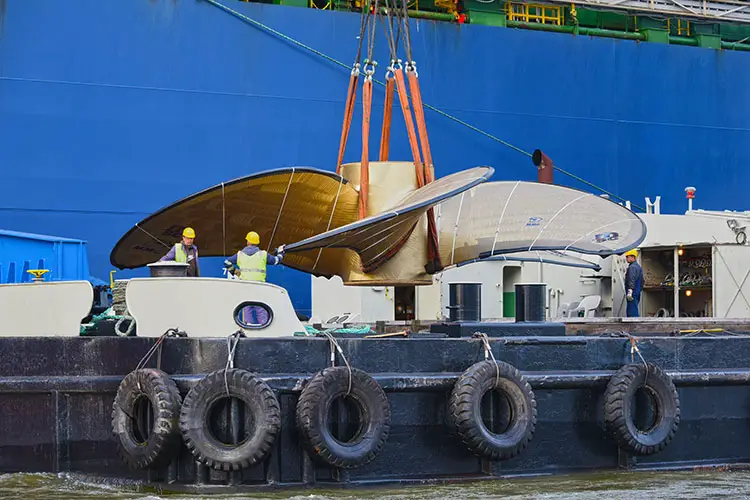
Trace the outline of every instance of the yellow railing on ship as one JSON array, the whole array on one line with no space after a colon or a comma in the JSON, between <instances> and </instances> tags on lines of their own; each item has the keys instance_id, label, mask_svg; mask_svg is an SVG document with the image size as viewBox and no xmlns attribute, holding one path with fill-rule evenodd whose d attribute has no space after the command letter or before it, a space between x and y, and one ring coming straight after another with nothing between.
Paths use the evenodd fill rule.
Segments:
<instances>
[{"instance_id":1,"label":"yellow railing on ship","mask_svg":"<svg viewBox=\"0 0 750 500\"><path fill-rule=\"evenodd\" d=\"M540 4L525 3L507 2L505 6L506 15L508 20L530 23L536 23L562 25L564 21L564 12L562 6L556 6Z\"/></svg>"},{"instance_id":2,"label":"yellow railing on ship","mask_svg":"<svg viewBox=\"0 0 750 500\"><path fill-rule=\"evenodd\" d=\"M677 35L690 36L690 20L684 20L677 18ZM671 19L667 19L667 30L671 32Z\"/></svg>"},{"instance_id":3,"label":"yellow railing on ship","mask_svg":"<svg viewBox=\"0 0 750 500\"><path fill-rule=\"evenodd\" d=\"M332 0L323 1L319 0L308 0L308 7L323 10L331 10L334 8L334 4Z\"/></svg>"}]
</instances>

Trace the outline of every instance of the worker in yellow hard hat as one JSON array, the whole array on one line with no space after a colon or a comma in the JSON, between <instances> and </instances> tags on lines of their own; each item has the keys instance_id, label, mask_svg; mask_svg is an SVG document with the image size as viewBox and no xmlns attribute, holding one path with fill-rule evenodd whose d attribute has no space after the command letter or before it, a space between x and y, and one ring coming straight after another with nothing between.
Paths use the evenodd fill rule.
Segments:
<instances>
[{"instance_id":1,"label":"worker in yellow hard hat","mask_svg":"<svg viewBox=\"0 0 750 500\"><path fill-rule=\"evenodd\" d=\"M277 265L281 263L284 256L283 245L279 247L275 250L276 255L271 255L259 248L260 242L260 238L258 233L254 231L249 231L246 236L246 246L234 255L225 260L225 264L236 269L235 273L240 279L266 282L266 265Z\"/></svg>"},{"instance_id":2,"label":"worker in yellow hard hat","mask_svg":"<svg viewBox=\"0 0 750 500\"><path fill-rule=\"evenodd\" d=\"M640 264L636 261L638 254L637 249L631 249L624 254L628 265L625 278L626 298L628 302L626 310L627 317L639 317L639 305L643 283L643 272Z\"/></svg>"},{"instance_id":3,"label":"worker in yellow hard hat","mask_svg":"<svg viewBox=\"0 0 750 500\"><path fill-rule=\"evenodd\" d=\"M200 277L198 261L198 249L194 242L196 234L192 227L187 227L183 229L181 242L176 243L173 247L170 248L169 252L160 259L160 261L174 261L188 264L187 276L192 277Z\"/></svg>"},{"instance_id":4,"label":"worker in yellow hard hat","mask_svg":"<svg viewBox=\"0 0 750 500\"><path fill-rule=\"evenodd\" d=\"M266 282L266 271L267 265L277 265L281 263L284 256L283 245L277 248L274 255L270 255L265 251L259 249L260 238L257 232L251 231L246 234L246 246L234 255L225 260L225 265L237 276L242 280ZM241 313L241 323L258 327L265 326L270 320L269 312L263 307L254 305L249 305L244 307Z\"/></svg>"}]
</instances>

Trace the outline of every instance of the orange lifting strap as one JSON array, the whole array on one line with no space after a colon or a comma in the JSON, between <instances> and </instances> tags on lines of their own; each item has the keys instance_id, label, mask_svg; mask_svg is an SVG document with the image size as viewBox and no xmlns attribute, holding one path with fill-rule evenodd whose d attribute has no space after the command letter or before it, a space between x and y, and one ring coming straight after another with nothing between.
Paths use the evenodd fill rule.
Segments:
<instances>
[{"instance_id":1,"label":"orange lifting strap","mask_svg":"<svg viewBox=\"0 0 750 500\"><path fill-rule=\"evenodd\" d=\"M399 8L394 0L385 0L386 10L389 20L387 25L392 61L392 66L386 76L386 87L384 109L379 156L380 161L388 161L394 93L397 93L405 121L409 143L415 166L418 188L435 180L434 169L424 115L424 111L415 64L412 60L408 29L406 1ZM363 14L359 49L357 55L357 61L352 71L348 90L336 172L340 174L344 153L352 121L359 71L360 50L367 30L368 53L364 63L365 77L363 87L362 103L363 107L362 136L362 149L360 173L360 191L358 213L360 219L367 216L369 189L369 140L372 105L372 76L375 66L372 58L374 45L375 27L373 16L378 16L378 0L373 0L371 7L363 5ZM427 211L428 227L428 255L429 261L426 267L428 272L435 272L441 269L437 232L433 208ZM399 32L403 23L407 53L407 73L409 81L409 89L413 100L414 112L413 117L407 93L407 86L403 69L396 55L398 42L394 34L391 17L394 11L399 18ZM365 16L365 9L370 12Z\"/></svg>"},{"instance_id":2,"label":"orange lifting strap","mask_svg":"<svg viewBox=\"0 0 750 500\"><path fill-rule=\"evenodd\" d=\"M392 117L393 97L395 89L395 81L394 77L386 77L386 84L383 121L381 133L381 137L379 161L388 161L389 149L391 125Z\"/></svg>"},{"instance_id":3,"label":"orange lifting strap","mask_svg":"<svg viewBox=\"0 0 750 500\"><path fill-rule=\"evenodd\" d=\"M409 80L410 90L414 104L414 111L421 144L425 168L425 179L426 183L434 181L434 169L424 115L424 110L415 66L412 71L408 70L406 72Z\"/></svg>"},{"instance_id":4,"label":"orange lifting strap","mask_svg":"<svg viewBox=\"0 0 750 500\"><path fill-rule=\"evenodd\" d=\"M409 142L416 169L418 187L424 187L424 173L416 133L406 92L405 82L402 70L403 69L399 68L394 70L397 90L406 125Z\"/></svg>"},{"instance_id":5,"label":"orange lifting strap","mask_svg":"<svg viewBox=\"0 0 750 500\"><path fill-rule=\"evenodd\" d=\"M352 71L349 84L346 102L338 155L336 169L337 174L341 174L341 167L351 125L356 96L359 71L357 66Z\"/></svg>"},{"instance_id":6,"label":"orange lifting strap","mask_svg":"<svg viewBox=\"0 0 750 500\"><path fill-rule=\"evenodd\" d=\"M424 110L419 87L418 77L415 64L412 61L411 68L406 70L409 80L411 93L414 104L414 108L417 125L419 132L425 166L424 165L425 183L429 183L434 181L434 169L424 115ZM431 262L429 266L431 271L435 271L442 268L434 213L434 209L430 208L427 213L428 227L428 256Z\"/></svg>"},{"instance_id":7,"label":"orange lifting strap","mask_svg":"<svg viewBox=\"0 0 750 500\"><path fill-rule=\"evenodd\" d=\"M362 132L362 145L360 171L360 187L358 213L360 219L365 218L367 214L369 189L369 141L372 101L372 76L377 65L373 58L375 38L376 20L372 14L368 14L366 19L363 15L360 43L364 40L367 31L367 54L363 64L364 80L362 101L363 109ZM374 0L371 13L377 13L378 0Z\"/></svg>"},{"instance_id":8,"label":"orange lifting strap","mask_svg":"<svg viewBox=\"0 0 750 500\"><path fill-rule=\"evenodd\" d=\"M367 214L367 206L369 191L369 138L371 117L372 95L372 82L371 75L368 74L365 79L363 87L363 95L362 99L363 105L362 138L362 150L360 178L359 215L360 219L364 218Z\"/></svg>"},{"instance_id":9,"label":"orange lifting strap","mask_svg":"<svg viewBox=\"0 0 750 500\"><path fill-rule=\"evenodd\" d=\"M395 70L396 84L402 109L404 116L415 165L418 187L422 187L428 182L434 181L434 176L431 162L427 164L427 172L431 172L426 176L420 157L419 146L417 142L417 137L406 93L403 71L399 68ZM428 258L430 262L427 267L432 271L441 268L438 244L437 232L433 209L429 209L427 213L428 227ZM425 157L430 154L429 149L425 150L426 138L426 128L423 123L424 115L415 110L415 114L422 139L422 148L425 152ZM415 105L421 106L421 101L412 94ZM420 116L422 121L420 125Z\"/></svg>"}]
</instances>

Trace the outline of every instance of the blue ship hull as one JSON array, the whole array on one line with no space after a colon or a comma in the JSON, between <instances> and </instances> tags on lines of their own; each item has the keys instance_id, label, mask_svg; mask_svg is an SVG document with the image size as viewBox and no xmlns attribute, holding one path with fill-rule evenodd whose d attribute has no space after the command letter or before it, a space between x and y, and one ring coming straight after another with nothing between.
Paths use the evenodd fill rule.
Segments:
<instances>
[{"instance_id":1,"label":"blue ship hull","mask_svg":"<svg viewBox=\"0 0 750 500\"><path fill-rule=\"evenodd\" d=\"M146 215L186 195L228 179L271 168L300 165L334 169L349 70L204 2L193 0L73 1L3 0L0 8L0 228L86 239L92 275L105 279L110 271L109 252L119 236ZM750 87L750 54L483 26L412 20L413 42L424 102L526 151L542 148L560 167L641 207L645 196L662 195L662 211L684 211L684 186L697 186L696 207L710 209L744 209L750 159L749 94L740 90ZM527 156L429 109L426 116L438 176L485 163L495 167L495 179L536 179L536 170ZM359 14L225 1L238 12L349 65L354 58L360 21ZM273 268L268 279L289 289L297 311L310 314L310 276L285 268ZM400 111L395 111L390 158L411 158ZM359 160L361 106L357 106L346 162ZM372 140L377 144L384 89L376 89ZM381 79L389 54L380 29L376 52ZM556 182L590 190L590 186L557 171ZM203 273L218 275L221 261L203 263ZM121 271L116 278L145 274Z\"/></svg>"}]
</instances>

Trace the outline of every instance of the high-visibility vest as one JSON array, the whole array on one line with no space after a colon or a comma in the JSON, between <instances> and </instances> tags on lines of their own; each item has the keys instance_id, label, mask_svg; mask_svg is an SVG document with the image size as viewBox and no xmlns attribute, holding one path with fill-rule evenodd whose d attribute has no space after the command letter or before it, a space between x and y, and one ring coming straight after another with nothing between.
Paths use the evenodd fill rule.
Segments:
<instances>
[{"instance_id":1,"label":"high-visibility vest","mask_svg":"<svg viewBox=\"0 0 750 500\"><path fill-rule=\"evenodd\" d=\"M174 245L175 251L175 261L179 263L187 263L187 255L182 244L178 243Z\"/></svg>"},{"instance_id":2,"label":"high-visibility vest","mask_svg":"<svg viewBox=\"0 0 750 500\"><path fill-rule=\"evenodd\" d=\"M240 250L237 255L237 265L240 269L240 279L244 280L261 281L266 282L267 252L260 250L251 256L249 256Z\"/></svg>"}]
</instances>

